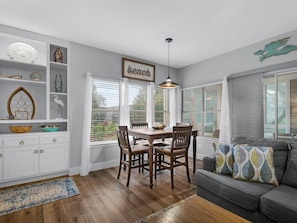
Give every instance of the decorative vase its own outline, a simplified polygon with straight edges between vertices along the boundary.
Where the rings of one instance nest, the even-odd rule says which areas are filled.
[[[55,90],[57,93],[61,93],[62,91],[62,84],[63,86],[61,74],[57,74],[55,78]]]
[[[41,79],[41,74],[38,72],[32,72],[30,75],[30,79],[34,81],[40,81]]]

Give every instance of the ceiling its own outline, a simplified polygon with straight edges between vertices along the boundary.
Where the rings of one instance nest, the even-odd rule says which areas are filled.
[[[110,51],[149,62],[167,65],[168,59],[166,37],[174,38],[170,45],[170,67],[179,68],[219,55],[251,44],[283,33],[297,29],[297,0],[291,0],[85,0],[81,1],[69,0],[50,0],[46,1],[34,0],[1,0],[1,7],[0,20],[2,24],[19,28],[79,43]]]

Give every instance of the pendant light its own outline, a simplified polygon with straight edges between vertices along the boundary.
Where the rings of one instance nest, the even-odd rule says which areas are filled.
[[[168,44],[168,76],[166,80],[158,86],[162,87],[160,88],[174,88],[178,86],[178,84],[172,81],[169,74],[169,49],[170,42],[172,42],[172,38],[166,38],[165,40]]]

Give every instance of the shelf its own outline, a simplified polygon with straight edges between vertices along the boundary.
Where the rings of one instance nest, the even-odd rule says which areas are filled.
[[[63,63],[60,63],[51,61],[50,63],[51,69],[59,71],[65,71],[66,73],[67,69],[67,64]]]
[[[37,120],[39,119],[27,120],[10,120],[6,119],[8,120],[0,120],[0,124],[12,124],[10,125],[19,124],[23,124],[44,123],[65,123],[63,122],[67,123],[69,121],[66,119],[53,119],[49,120],[43,119]]]
[[[38,86],[36,85],[45,86],[46,84],[46,82],[41,81],[37,81],[25,80],[21,79],[5,78],[0,78],[1,82],[9,83],[24,84],[29,85],[33,85]]]
[[[0,64],[2,67],[4,63],[6,67],[8,66],[13,68],[22,69],[32,69],[30,68],[34,67],[34,69],[39,69],[37,70],[46,69],[46,66],[44,65],[31,63],[27,63],[23,62],[10,60],[0,59]]]

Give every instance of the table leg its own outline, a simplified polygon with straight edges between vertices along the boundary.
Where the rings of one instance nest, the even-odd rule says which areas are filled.
[[[148,153],[149,165],[150,183],[150,187],[152,190],[153,186],[153,141],[150,141],[149,139],[149,149]]]
[[[196,143],[197,144],[196,140],[197,134],[193,134],[193,173],[195,173],[196,169],[196,145],[197,147]]]

